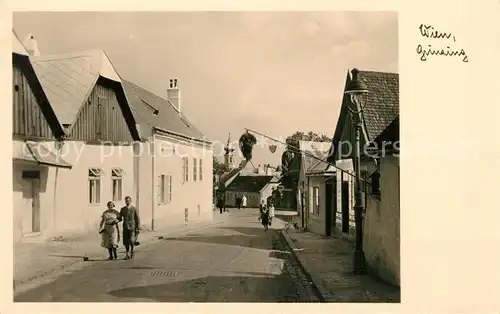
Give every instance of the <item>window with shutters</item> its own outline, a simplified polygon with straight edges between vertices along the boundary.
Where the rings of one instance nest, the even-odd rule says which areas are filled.
[[[100,204],[101,188],[101,180],[102,172],[100,168],[89,168],[88,176],[89,198],[89,203],[92,204]]]
[[[161,175],[159,176],[158,177],[158,203],[161,204],[168,204],[171,202],[172,198],[172,176],[170,175]]]
[[[188,162],[188,158],[187,157],[183,157],[182,160],[182,178],[181,178],[183,182],[188,182],[189,180]]]
[[[193,181],[197,181],[197,166],[198,166],[197,162],[198,162],[196,158],[193,158]]]
[[[199,181],[202,181],[203,179],[203,159],[199,159]]]
[[[122,200],[123,190],[123,170],[120,168],[112,168],[112,179],[111,177],[112,183],[112,200],[115,201],[120,201]]]

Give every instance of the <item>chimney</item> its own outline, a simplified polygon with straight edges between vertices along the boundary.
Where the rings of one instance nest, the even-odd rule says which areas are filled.
[[[174,79],[170,79],[169,83],[169,87],[167,90],[167,98],[172,104],[177,111],[178,111],[179,115],[181,115],[181,108],[180,89],[178,88],[177,81],[178,81],[175,77]]]
[[[24,46],[30,56],[38,56],[40,55],[40,51],[39,53],[37,42],[34,37],[32,33],[28,33],[28,34],[23,43]]]

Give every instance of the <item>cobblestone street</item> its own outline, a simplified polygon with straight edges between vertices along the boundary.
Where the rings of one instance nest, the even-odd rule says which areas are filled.
[[[87,261],[78,269],[68,270],[59,276],[36,287],[15,296],[15,302],[53,301],[58,302],[197,302],[288,302],[318,301],[315,291],[290,252],[286,250],[286,243],[277,230],[282,222],[277,221],[269,231],[265,232],[258,221],[256,209],[247,209],[243,211],[232,210],[226,222],[212,227],[173,237],[168,237],[146,246],[137,248],[135,258],[131,260],[123,260],[124,254],[121,249],[120,260],[106,261],[107,252],[103,250],[102,260]]]

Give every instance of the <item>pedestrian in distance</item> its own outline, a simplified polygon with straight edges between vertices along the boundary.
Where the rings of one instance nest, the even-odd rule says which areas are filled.
[[[122,207],[120,211],[120,218],[123,222],[123,243],[126,249],[126,260],[130,259],[134,257],[134,246],[140,244],[137,240],[139,234],[140,220],[138,212],[136,208],[132,204],[132,200],[130,196],[126,196],[125,199],[126,206]]]
[[[259,206],[259,213],[258,220],[260,223],[263,214],[266,207],[265,202],[266,201],[262,200],[260,205]]]
[[[264,208],[263,212],[261,216],[261,223],[263,226],[265,231],[267,231],[269,226],[269,212],[267,208]]]
[[[109,260],[117,259],[117,247],[118,249],[120,239],[119,222],[120,213],[116,210],[113,202],[109,201],[107,204],[107,209],[102,213],[99,231],[101,235],[101,246],[107,249],[109,254]]]
[[[269,205],[268,209],[269,213],[269,226],[273,225],[272,224],[272,221],[275,215],[275,209],[274,204],[272,201]]]
[[[242,199],[240,194],[238,193],[236,196],[236,206],[239,211],[241,208]]]
[[[242,207],[242,209],[245,209],[247,206],[247,198],[245,194],[244,193],[241,199]]]
[[[217,202],[217,207],[219,208],[220,214],[223,214],[224,204],[224,200],[222,196],[219,196]]]

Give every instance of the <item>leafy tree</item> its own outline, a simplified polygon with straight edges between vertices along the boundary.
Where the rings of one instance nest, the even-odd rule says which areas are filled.
[[[292,135],[287,137],[285,141],[288,145],[298,148],[299,146],[299,141],[306,141],[325,142],[331,142],[332,139],[327,136],[323,134],[319,135],[318,134],[311,131],[310,131],[306,133],[299,131],[298,131],[293,134]]]
[[[213,157],[213,171],[214,175],[221,175],[229,170],[228,166],[224,163],[218,161],[216,157]]]

